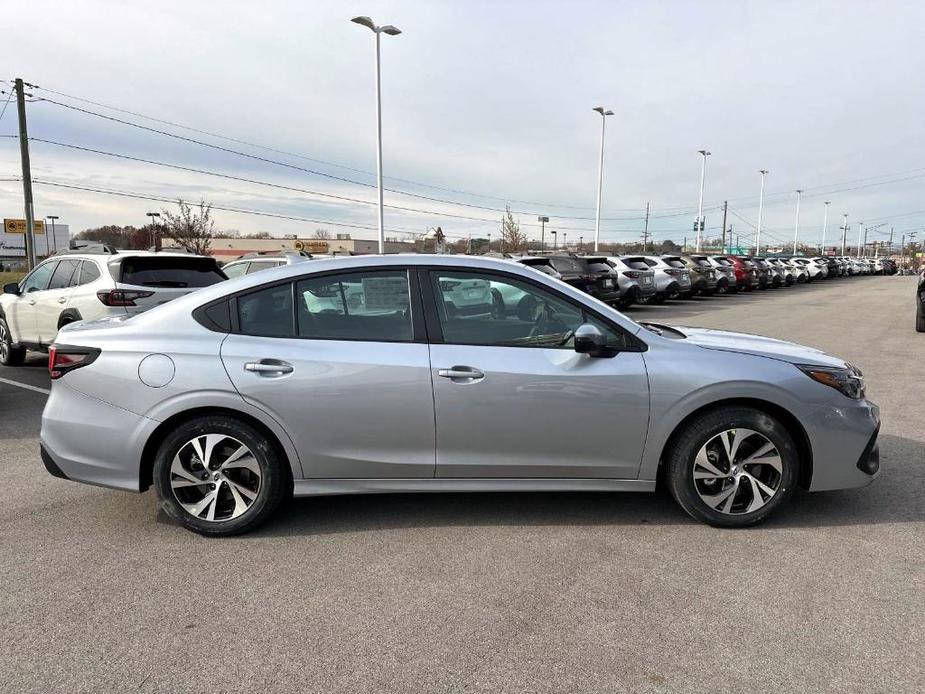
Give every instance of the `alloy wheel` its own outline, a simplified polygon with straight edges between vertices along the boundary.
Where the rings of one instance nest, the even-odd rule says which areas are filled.
[[[776,446],[764,435],[751,429],[739,428],[725,430],[709,439],[698,452],[695,459],[692,473],[695,488],[701,500],[714,511],[731,515],[737,515],[754,512],[767,504],[779,491],[783,471],[781,455]]]
[[[0,361],[5,362],[9,359],[10,347],[6,324],[4,322],[0,322]]]
[[[262,475],[259,464],[250,449],[239,440],[224,434],[204,434],[190,440],[179,449],[173,459],[170,470],[170,485],[176,499],[186,512],[197,519],[215,522],[222,522],[238,518],[249,510],[257,498],[261,487]]]

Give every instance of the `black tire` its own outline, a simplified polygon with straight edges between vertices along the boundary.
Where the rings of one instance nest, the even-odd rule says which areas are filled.
[[[287,462],[279,454],[267,436],[248,423],[230,416],[215,415],[199,417],[181,424],[167,436],[159,448],[155,460],[153,472],[154,483],[162,509],[182,526],[201,535],[214,537],[238,535],[254,529],[270,518],[284,500],[291,495],[292,488],[291,475]],[[219,434],[231,437],[248,447],[259,467],[260,477],[256,495],[249,507],[239,517],[218,521],[211,521],[194,516],[181,505],[171,485],[171,466],[174,458],[192,439],[210,434]]]
[[[665,467],[664,476],[671,494],[682,508],[692,517],[715,527],[736,528],[752,526],[762,522],[784,504],[792,494],[798,478],[799,458],[791,436],[777,420],[761,411],[745,407],[725,407],[707,412],[693,420],[675,438],[665,456],[664,463]],[[763,436],[775,446],[780,456],[781,468],[775,493],[756,511],[731,514],[719,511],[711,507],[703,500],[695,487],[694,474],[695,459],[701,448],[719,434],[730,429],[749,429]]]
[[[25,359],[27,350],[23,347],[14,347],[12,343],[12,338],[7,324],[4,318],[0,318],[0,364],[7,366],[17,366],[22,365]]]
[[[925,314],[922,307],[921,300],[917,300],[916,317],[916,331],[921,333],[925,333]]]

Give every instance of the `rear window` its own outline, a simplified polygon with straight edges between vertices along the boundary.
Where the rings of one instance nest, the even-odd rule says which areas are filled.
[[[549,261],[555,269],[561,272],[568,272],[579,273],[584,271],[584,263],[578,259],[566,257],[553,257]]]
[[[666,257],[662,259],[668,266],[675,268],[684,268],[685,266],[683,262],[680,258],[674,257]]]
[[[121,263],[118,281],[122,283],[140,286],[171,288],[195,288],[213,285],[227,278],[219,268],[213,258],[165,256],[143,256],[126,258]]]
[[[728,258],[721,257],[719,258],[714,258],[715,261],[720,264],[728,266],[732,265],[731,260],[730,262]]]
[[[558,276],[559,273],[552,267],[547,259],[543,259],[529,260],[525,259],[518,262],[540,272],[552,276]]]
[[[613,269],[606,261],[602,260],[595,259],[587,262],[587,269],[592,272],[602,273],[606,272],[608,273],[613,271]]]
[[[629,267],[633,269],[640,270],[648,270],[649,266],[643,258],[639,257],[625,257],[627,258],[622,258],[622,262]]]
[[[711,264],[706,256],[691,256],[692,260],[699,266],[707,268],[711,267]]]

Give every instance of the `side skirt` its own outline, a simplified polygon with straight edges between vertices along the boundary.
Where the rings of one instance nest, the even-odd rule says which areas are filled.
[[[385,479],[303,479],[294,481],[294,496],[300,497],[311,496],[390,493],[486,492],[533,492],[556,491],[640,492],[651,492],[655,490],[655,481],[645,480],[593,479],[545,478],[427,478],[421,479],[389,478]]]

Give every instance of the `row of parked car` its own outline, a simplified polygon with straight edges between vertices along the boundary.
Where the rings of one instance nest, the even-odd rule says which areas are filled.
[[[670,254],[666,255],[585,256],[571,255],[507,256],[510,260],[521,263],[578,287],[606,303],[624,308],[641,303],[662,303],[668,300],[775,288],[813,282],[822,279],[847,276],[896,273],[895,263],[885,258],[870,258],[779,256],[771,257],[695,254]]]

